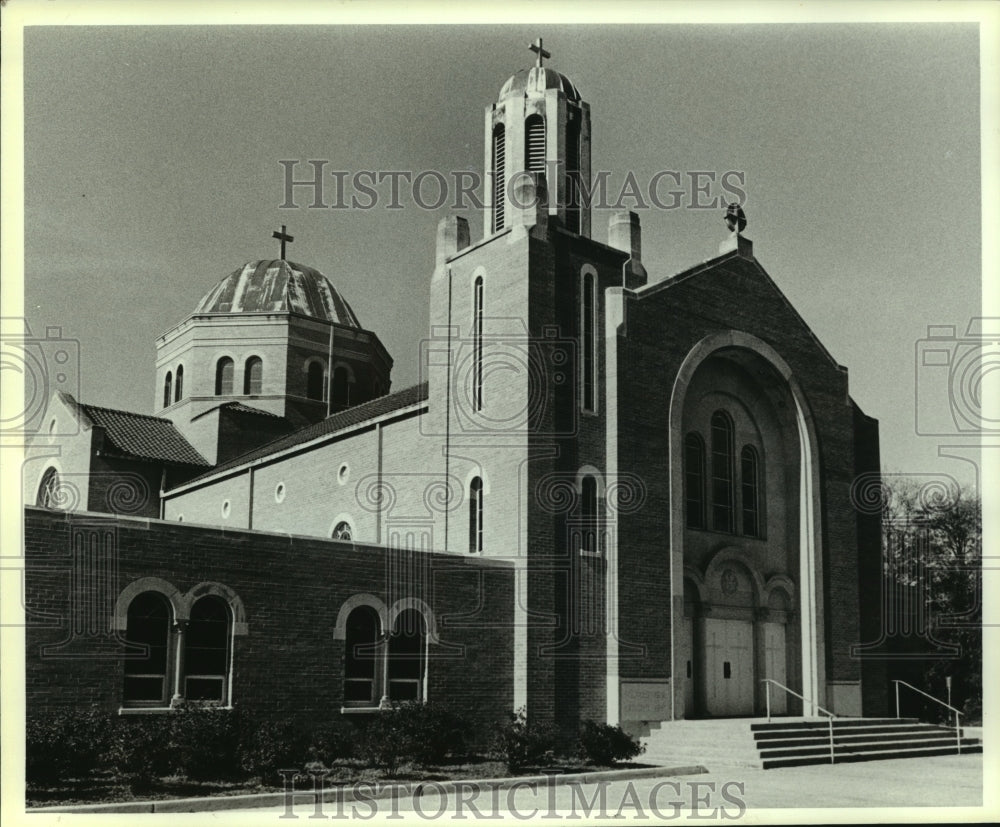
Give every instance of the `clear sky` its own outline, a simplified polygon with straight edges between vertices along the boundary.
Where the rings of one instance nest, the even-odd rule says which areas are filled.
[[[571,77],[592,109],[593,169],[609,171],[615,194],[629,172],[643,183],[662,170],[745,173],[747,227],[757,258],[838,362],[849,368],[851,396],[881,423],[883,466],[895,471],[967,473],[937,458],[939,439],[915,434],[915,393],[930,393],[923,416],[941,419],[948,411],[948,388],[939,371],[915,366],[915,352],[929,325],[955,325],[961,337],[971,317],[981,315],[979,43],[975,24],[575,26],[545,24],[500,26],[160,27],[33,28],[25,32],[25,312],[35,334],[54,324],[81,343],[80,397],[88,403],[152,412],[154,338],[182,320],[213,285],[248,260],[278,256],[270,232],[285,223],[296,237],[288,258],[321,269],[351,303],[364,326],[377,332],[395,360],[394,389],[417,381],[417,343],[426,332],[436,223],[449,209],[424,210],[404,194],[403,209],[322,210],[279,208],[284,196],[281,159],[326,159],[330,170],[482,171],[483,113],[509,75],[532,64],[526,43],[542,35],[556,69]],[[645,262],[652,280],[665,277],[715,255],[725,230],[720,209],[641,209]],[[608,214],[596,212],[594,237],[605,240]],[[475,237],[481,237],[481,216],[466,207]]]

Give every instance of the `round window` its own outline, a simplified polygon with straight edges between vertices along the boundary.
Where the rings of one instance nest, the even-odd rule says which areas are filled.
[[[231,505],[229,500],[225,500],[222,505],[221,513],[223,518],[228,518],[230,514],[231,509]]]
[[[350,470],[348,463],[344,463],[339,467],[337,478],[339,484],[342,485],[346,484],[349,478]]]
[[[274,494],[275,501],[280,504],[285,498],[286,492],[286,488],[284,482],[279,482],[276,486]]]

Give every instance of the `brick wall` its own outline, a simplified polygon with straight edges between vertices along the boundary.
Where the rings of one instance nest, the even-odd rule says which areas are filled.
[[[127,585],[143,577],[162,578],[184,594],[200,583],[217,582],[234,591],[246,611],[247,634],[234,637],[233,699],[239,706],[269,716],[319,722],[341,713],[344,642],[333,638],[339,609],[349,597],[367,592],[389,605],[398,598],[419,597],[432,610],[440,640],[429,648],[428,699],[443,702],[475,723],[474,736],[512,707],[512,656],[513,569],[509,565],[446,554],[419,554],[412,559],[381,548],[279,534],[213,529],[174,523],[27,508],[25,514],[27,708],[30,716],[68,708],[96,708],[114,714],[122,704],[123,667],[121,643],[110,630],[115,601]]]

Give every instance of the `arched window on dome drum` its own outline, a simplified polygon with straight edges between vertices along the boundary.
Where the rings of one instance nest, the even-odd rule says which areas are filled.
[[[352,532],[350,524],[346,521],[340,521],[334,528],[331,535],[332,539],[344,541],[352,541]]]
[[[426,625],[422,614],[414,609],[406,609],[397,616],[389,641],[388,668],[388,693],[390,701],[422,701],[424,694],[423,688],[426,663]]]
[[[481,553],[483,549],[484,494],[482,479],[477,476],[472,479],[469,488],[469,553]]]
[[[54,467],[50,467],[45,472],[42,477],[36,497],[36,503],[39,507],[51,509],[56,509],[61,507],[61,501],[62,495],[60,491],[60,481],[58,473]]]
[[[567,229],[574,233],[581,233],[580,144],[580,114],[573,109],[567,113],[569,118],[566,131],[566,146],[567,202],[566,213]]]
[[[545,126],[543,118],[539,115],[533,114],[525,120],[525,152],[524,167],[529,172],[545,173]]]
[[[335,404],[344,405],[350,404],[350,390],[349,373],[347,368],[343,366],[339,366],[334,369],[333,375],[332,392],[332,399]]]
[[[473,407],[476,412],[481,411],[483,406],[483,311],[484,289],[483,279],[480,275],[474,282],[474,309],[473,327],[474,363],[473,368],[474,372],[473,379]]]
[[[244,383],[244,395],[258,395],[262,393],[262,360],[256,356],[252,356],[245,362]]]
[[[760,537],[760,470],[758,454],[754,447],[747,445],[741,450],[741,488],[742,510],[742,523],[743,535],[751,537]]]
[[[591,475],[587,475],[582,478],[581,485],[581,501],[580,508],[582,528],[582,550],[594,554],[600,550],[599,537],[600,537],[598,491],[596,478]]]
[[[163,408],[168,407],[172,401],[172,374],[169,370],[166,374],[164,381],[163,396]]]
[[[183,365],[178,365],[176,372],[174,401],[179,402],[183,397],[183,380],[184,372]]]
[[[381,658],[379,643],[381,632],[378,614],[372,606],[359,606],[353,610],[347,618],[345,633],[344,702],[369,705],[376,703],[377,666]]]
[[[505,198],[506,190],[505,167],[505,129],[503,124],[498,124],[494,129],[493,133],[491,170],[493,177],[493,231],[497,232],[503,229],[505,225]]]
[[[213,594],[201,598],[193,605],[184,638],[185,699],[189,700],[219,703],[225,703],[228,697],[231,626],[229,607],[223,599]]]
[[[684,445],[684,475],[686,527],[694,529],[702,529],[706,528],[705,515],[705,447],[704,442],[698,433],[690,432],[685,436]]]
[[[580,389],[582,410],[590,412],[595,411],[596,362],[595,278],[591,272],[585,272],[581,278],[580,317]]]
[[[132,706],[166,706],[168,698],[168,648],[171,619],[170,607],[163,595],[155,592],[144,592],[134,598],[128,608],[125,638],[132,647],[141,650],[130,652],[124,661],[124,686],[123,699],[126,704]]]
[[[718,410],[711,416],[711,476],[712,528],[717,531],[732,533],[734,529],[734,429],[732,420],[726,412]]]
[[[313,362],[309,364],[307,371],[307,398],[315,400],[325,400],[326,396],[325,391],[324,373],[325,373],[323,365],[318,362]]]
[[[234,371],[234,363],[232,359],[228,357],[223,357],[218,360],[216,369],[215,390],[215,395],[230,395],[233,393]]]

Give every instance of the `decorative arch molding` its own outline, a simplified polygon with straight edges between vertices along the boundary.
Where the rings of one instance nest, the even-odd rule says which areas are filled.
[[[706,581],[704,575],[695,567],[686,563],[683,567],[683,578],[689,580],[695,587],[698,593],[699,601],[703,603],[707,602],[708,591]]]
[[[726,563],[736,562],[747,570],[754,588],[754,595],[755,605],[760,606],[765,605],[765,582],[753,560],[752,555],[741,549],[727,546],[716,552],[706,568],[704,583],[710,590],[710,584],[720,576]]]
[[[197,600],[205,596],[218,596],[227,602],[232,613],[233,621],[233,634],[237,636],[247,635],[248,631],[245,612],[242,601],[236,593],[226,585],[212,581],[205,581],[196,585],[181,597],[185,610],[183,619],[189,618],[191,609]]]
[[[589,464],[582,466],[577,470],[574,483],[578,495],[582,493],[582,489],[583,477],[590,476],[595,479],[597,486],[597,496],[602,499],[605,497],[606,487],[603,473],[595,467]]]
[[[309,355],[302,363],[301,368],[301,372],[307,374],[311,364],[316,363],[320,365],[325,373],[327,370],[327,361],[325,357],[314,355]]]
[[[768,578],[765,586],[762,605],[767,607],[772,592],[779,591],[783,591],[788,599],[789,608],[793,606],[796,595],[796,591],[794,583],[788,575],[778,574]]]
[[[333,372],[335,372],[339,369],[344,369],[347,374],[347,382],[350,384],[356,384],[356,378],[353,366],[349,363],[343,360],[338,359],[333,364]]]
[[[437,644],[439,640],[435,616],[427,604],[421,599],[414,597],[405,597],[394,602],[388,613],[388,623],[386,628],[391,630],[398,616],[403,612],[409,609],[414,609],[421,613],[425,621],[427,632],[427,640],[429,644]]]
[[[331,522],[327,534],[327,538],[333,538],[333,534],[337,526],[341,523],[346,523],[351,531],[351,538],[350,542],[354,543],[357,542],[357,530],[354,518],[346,512],[341,512]],[[349,542],[345,540],[338,540],[341,542]]]
[[[377,613],[383,636],[388,627],[388,612],[384,602],[376,596],[368,593],[362,593],[350,596],[342,605],[338,613],[333,635],[335,640],[346,640],[346,625],[348,617],[354,609],[364,606],[372,607]]]
[[[696,372],[706,360],[722,349],[741,349],[754,354],[771,366],[783,383],[793,402],[799,450],[799,588],[796,607],[801,623],[802,693],[816,705],[826,705],[823,582],[819,447],[814,419],[804,392],[788,363],[770,344],[745,331],[729,330],[708,335],[694,345],[683,359],[672,386],[668,414],[668,450],[670,519],[671,637],[671,675],[681,675],[682,667],[679,633],[683,619],[684,531],[683,464],[683,412],[688,389]],[[682,682],[677,680],[671,692],[671,716],[675,719],[685,703]]]
[[[164,596],[170,605],[174,621],[189,619],[189,608],[178,588],[166,580],[156,577],[144,577],[133,581],[120,592],[116,602],[112,619],[112,631],[127,631],[127,615],[129,606],[136,597],[145,592],[155,592]]]
[[[482,491],[485,496],[491,493],[490,478],[483,468],[478,463],[474,463],[472,467],[466,472],[463,483],[462,492],[463,498],[468,498],[471,484],[473,480],[478,477],[482,483]]]

